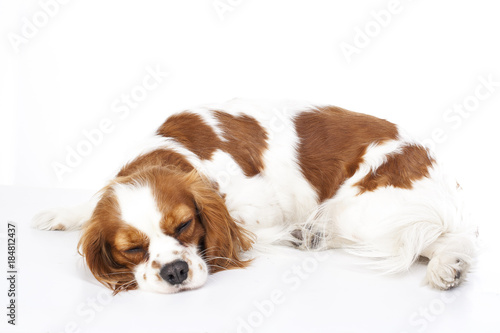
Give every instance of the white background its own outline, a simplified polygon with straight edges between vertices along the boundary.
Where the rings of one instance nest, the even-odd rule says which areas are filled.
[[[470,206],[480,227],[484,249],[482,270],[475,286],[495,299],[500,295],[494,280],[498,277],[498,242],[500,223],[497,211],[500,182],[498,174],[500,83],[500,6],[496,0],[459,1],[401,0],[395,13],[381,26],[374,17],[391,7],[392,1],[297,1],[285,0],[121,1],[71,0],[50,9],[55,13],[44,22],[42,5],[52,1],[0,0],[0,174],[2,223],[13,218],[25,231],[25,240],[42,241],[48,237],[73,254],[78,236],[68,233],[63,236],[28,230],[27,223],[36,210],[80,200],[97,189],[116,171],[128,150],[153,131],[172,112],[202,103],[219,102],[238,97],[278,99],[287,98],[332,104],[385,118],[400,125],[422,140],[429,139],[437,131],[443,139],[434,147],[438,155],[455,174],[470,196]],[[74,149],[86,139],[84,132],[98,128],[103,119],[110,119],[114,126],[78,165],[59,179],[54,171],[53,163],[65,163],[69,149]],[[140,85],[148,72],[146,68],[159,68],[170,75],[124,118],[113,111],[117,101]],[[483,77],[497,82],[497,86],[465,115],[450,113],[449,109],[475,99]],[[362,39],[359,32],[367,29],[371,37],[348,59],[340,48],[345,42],[354,46]],[[330,306],[331,299],[325,298],[302,309],[300,304],[287,306],[301,313]],[[355,321],[374,317],[371,308],[360,306],[360,313],[350,312]],[[451,315],[461,319],[472,311],[465,302]],[[486,315],[500,311],[497,300],[493,305],[473,310]],[[376,297],[383,305],[384,297],[367,293],[359,303],[377,304],[371,297]],[[354,296],[342,292],[338,305],[353,303]],[[319,332],[338,326],[322,317]],[[39,24],[32,36],[25,36],[27,22]],[[215,3],[229,4],[230,8],[222,14],[214,8]],[[240,279],[250,279],[250,274],[226,272]],[[42,326],[41,331],[59,329],[64,325]],[[51,290],[58,290],[56,281],[47,278]],[[352,325],[347,331],[364,331],[363,326]],[[35,260],[31,253],[26,253],[25,265]],[[79,194],[54,188],[86,190]],[[217,331],[217,326],[199,324],[207,330]],[[411,299],[401,300],[406,307],[413,308]],[[482,318],[492,332],[500,330]],[[16,48],[12,39],[25,38]],[[352,280],[348,278],[334,283],[349,284]],[[440,328],[438,324],[427,327],[426,331]],[[202,308],[206,299],[200,299],[197,308]],[[409,326],[408,331],[418,331],[418,326]],[[302,322],[318,321],[306,316]],[[175,295],[177,301],[184,302],[182,295]],[[209,292],[198,291],[211,299]],[[375,279],[368,271],[364,277]],[[388,325],[380,331],[392,331]],[[138,299],[145,296],[129,293]],[[22,295],[30,302],[30,294]],[[195,330],[186,325],[184,331]],[[413,280],[421,278],[422,270]]]

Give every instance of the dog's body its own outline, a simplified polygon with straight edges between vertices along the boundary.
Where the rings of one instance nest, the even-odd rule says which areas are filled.
[[[136,288],[168,293],[199,287],[204,284],[208,273],[247,265],[239,253],[250,249],[256,235],[265,230],[272,241],[292,244],[303,249],[345,248],[354,253],[377,258],[379,267],[391,272],[406,270],[420,255],[429,258],[427,281],[436,288],[447,289],[460,284],[469,268],[474,251],[474,231],[465,220],[458,185],[443,174],[434,156],[387,121],[333,107],[318,107],[292,102],[272,104],[252,101],[234,100],[224,104],[201,107],[173,115],[159,128],[155,136],[135,158],[121,169],[116,178],[90,203],[74,208],[43,212],[35,217],[35,225],[42,229],[73,229],[84,225],[84,233],[79,245],[95,277],[116,292]]]

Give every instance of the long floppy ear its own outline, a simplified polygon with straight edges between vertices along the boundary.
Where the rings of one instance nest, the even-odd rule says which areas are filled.
[[[79,253],[84,257],[89,268],[96,279],[104,285],[112,290],[114,295],[121,291],[136,289],[137,285],[134,276],[129,269],[115,261],[112,252],[112,247],[107,238],[107,230],[103,229],[106,224],[105,219],[109,218],[108,214],[102,206],[100,201],[92,217],[84,226],[83,234],[78,244]]]
[[[220,195],[215,187],[210,184],[208,180],[203,179],[195,170],[188,174],[188,180],[191,184],[190,188],[202,223],[205,229],[205,249],[206,257],[212,273],[227,269],[247,267],[251,260],[243,260],[240,252],[250,250],[254,241],[254,235],[239,225],[230,215],[226,207],[224,200]]]

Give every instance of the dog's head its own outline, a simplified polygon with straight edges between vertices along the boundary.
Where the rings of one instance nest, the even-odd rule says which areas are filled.
[[[225,205],[224,200],[213,186],[195,171],[187,173],[159,167],[146,169],[125,177],[119,177],[105,188],[91,218],[85,226],[79,246],[93,275],[102,283],[117,293],[124,290],[139,289],[165,293],[174,293],[179,291],[197,288],[203,285],[207,279],[208,274],[227,269],[243,267],[249,263],[241,258],[241,252],[250,249],[253,238],[232,219]]]

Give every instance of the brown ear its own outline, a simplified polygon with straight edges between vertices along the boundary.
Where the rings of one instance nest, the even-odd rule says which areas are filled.
[[[205,229],[205,255],[212,273],[227,269],[246,267],[251,261],[241,259],[241,252],[249,250],[254,242],[254,235],[240,226],[237,222],[232,219],[226,207],[224,200],[215,188],[206,180],[201,177],[197,172],[194,171],[188,174],[188,180],[191,184],[191,189],[198,212],[202,223]]]
[[[79,252],[84,257],[89,268],[96,279],[104,285],[114,291],[112,295],[116,295],[120,291],[136,289],[137,285],[133,273],[126,267],[116,262],[112,253],[112,248],[107,238],[109,236],[104,226],[112,227],[107,223],[103,221],[108,218],[107,213],[103,208],[101,203],[107,199],[101,199],[92,217],[84,227],[83,234],[78,244]]]

